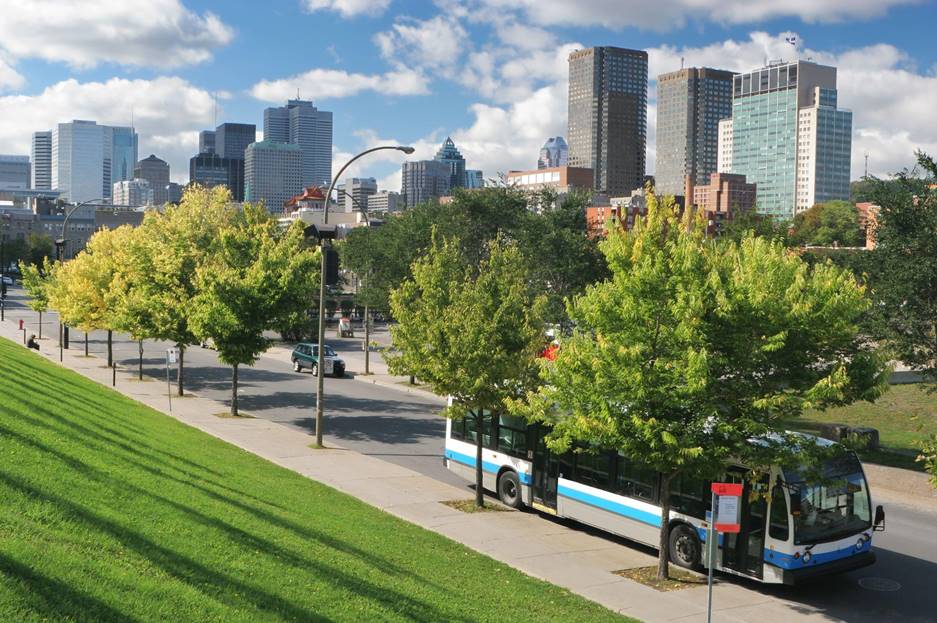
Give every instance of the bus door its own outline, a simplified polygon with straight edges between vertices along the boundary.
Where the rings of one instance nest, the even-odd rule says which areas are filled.
[[[763,570],[763,558],[767,513],[767,504],[768,480],[766,476],[754,485],[743,477],[745,473],[741,470],[731,470],[726,480],[733,482],[744,482],[743,493],[740,503],[740,532],[736,534],[730,533],[724,534],[722,566],[749,576],[761,579]]]
[[[539,510],[556,515],[557,499],[558,474],[559,464],[551,454],[544,441],[542,431],[539,426],[530,426],[531,432],[535,438],[529,447],[533,447],[531,460],[532,464],[532,488],[533,506]]]

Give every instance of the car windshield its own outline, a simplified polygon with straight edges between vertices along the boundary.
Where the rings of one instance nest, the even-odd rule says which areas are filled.
[[[853,453],[824,463],[822,480],[816,481],[807,481],[797,473],[785,473],[787,481],[791,486],[791,495],[800,498],[800,512],[794,512],[794,530],[795,544],[807,544],[834,540],[868,529],[871,525],[871,513],[869,491],[858,460]]]
[[[327,357],[332,357],[337,356],[335,352],[330,346],[326,345],[324,348],[324,355]],[[318,345],[312,345],[312,351],[313,355],[318,355]]]

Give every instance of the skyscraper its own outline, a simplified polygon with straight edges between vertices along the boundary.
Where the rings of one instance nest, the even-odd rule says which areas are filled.
[[[6,189],[25,190],[30,188],[30,160],[29,156],[23,155],[0,155],[0,190]]]
[[[836,68],[804,61],[770,65],[735,77],[733,86],[732,137],[732,173],[743,174],[749,183],[757,184],[757,211],[786,219],[818,202],[849,198],[852,112],[837,109]]]
[[[105,141],[110,141],[110,178],[108,182],[109,188],[113,182],[133,179],[134,169],[138,159],[138,136],[132,127],[119,127],[103,126],[105,134]]]
[[[190,182],[209,188],[220,185],[227,186],[235,200],[243,201],[244,178],[243,180],[245,164],[244,159],[232,159],[224,158],[215,153],[201,153],[191,158],[189,162],[189,176]],[[242,193],[239,199],[235,192],[235,188],[240,188]]]
[[[112,196],[112,201],[115,206],[124,206],[137,207],[157,203],[154,199],[154,192],[149,183],[146,179],[134,179],[115,182],[113,185]]]
[[[406,207],[413,207],[429,199],[445,196],[450,193],[450,184],[452,177],[452,169],[448,163],[438,160],[422,160],[424,161],[406,162],[402,164],[402,181],[401,194]]]
[[[464,158],[454,144],[450,137],[447,137],[443,144],[437,152],[434,158],[437,161],[446,163],[450,170],[450,177],[449,186],[450,190],[459,187],[465,187],[465,162]]]
[[[170,167],[168,163],[152,154],[146,158],[138,162],[134,168],[133,177],[136,179],[146,180],[149,185],[149,189],[152,193],[152,202],[157,206],[162,205],[169,200],[167,187],[170,181]]]
[[[571,53],[569,57],[568,131],[569,150],[568,166],[590,168],[594,173],[594,190],[612,195],[622,195],[642,186],[645,173],[647,86],[648,57],[646,52],[613,47],[596,47]]]
[[[465,172],[465,188],[470,189],[480,188],[484,187],[484,180],[483,171],[467,169]]]
[[[273,213],[281,213],[286,202],[303,191],[302,175],[303,155],[300,147],[295,144],[264,140],[250,144],[246,150],[245,169],[245,201],[254,202],[264,201],[267,211]]]
[[[215,130],[204,130],[199,133],[199,154],[211,153],[215,153],[216,135]]]
[[[732,72],[708,68],[688,68],[657,76],[657,125],[655,182],[657,192],[667,195],[684,195],[686,175],[690,177],[695,185],[707,185],[711,174],[718,169],[718,143],[719,121],[732,115]]]
[[[562,136],[548,138],[542,147],[539,154],[538,161],[538,169],[551,168],[567,166],[569,151],[567,143]]]
[[[332,112],[317,109],[310,100],[288,100],[286,107],[267,108],[264,112],[264,140],[285,143],[292,143],[300,146],[303,159],[303,186],[313,185],[328,186],[332,176],[332,141],[333,119]]]
[[[343,188],[345,192],[340,194],[337,198],[338,202],[343,206],[345,212],[353,212],[357,211],[361,208],[368,209],[368,198],[377,192],[377,182],[375,178],[346,178]]]
[[[52,131],[33,132],[31,153],[32,157],[32,184],[35,189],[44,190],[49,190],[53,187],[51,186],[52,150]]]
[[[255,124],[233,123],[225,123],[216,127],[215,134],[215,152],[219,155],[226,158],[237,158],[244,159],[247,146],[256,141],[256,128]]]
[[[110,199],[113,182],[132,178],[137,155],[138,136],[131,127],[116,127],[99,125],[93,121],[76,120],[69,123],[59,123],[51,133],[51,187],[62,191],[68,201],[77,202],[99,199]]]

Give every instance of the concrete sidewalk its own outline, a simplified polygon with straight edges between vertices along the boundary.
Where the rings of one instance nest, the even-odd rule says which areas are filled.
[[[538,578],[566,588],[616,611],[650,622],[704,621],[706,616],[706,586],[664,593],[615,575],[612,571],[656,564],[656,555],[650,550],[624,545],[620,540],[531,513],[515,511],[465,514],[439,502],[470,498],[469,490],[450,486],[396,465],[334,446],[325,450],[311,450],[312,436],[267,420],[218,418],[214,414],[228,411],[225,405],[193,395],[173,399],[171,414],[165,383],[136,381],[128,370],[117,373],[116,390],[185,423],[279,465],[337,489],[396,516],[443,535]],[[753,583],[723,579],[718,580],[714,595],[715,619],[723,623],[778,621],[831,621],[831,617],[818,608],[777,597],[782,591],[762,590]],[[97,357],[84,357],[73,351],[65,351],[63,365],[103,385],[110,386],[112,371]],[[21,334],[12,322],[0,323],[0,335],[21,344]],[[60,354],[54,339],[44,341],[42,355],[57,363]]]

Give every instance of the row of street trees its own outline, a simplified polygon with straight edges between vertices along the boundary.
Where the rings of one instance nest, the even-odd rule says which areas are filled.
[[[647,215],[629,232],[613,231],[600,247],[608,273],[593,277],[595,283],[566,299],[566,311],[574,329],[563,342],[554,363],[540,359],[546,321],[555,319],[534,258],[524,258],[523,243],[502,233],[475,247],[477,257],[464,253],[465,242],[433,230],[430,246],[412,265],[412,273],[391,295],[391,309],[399,324],[391,331],[399,353],[388,358],[393,372],[416,374],[437,392],[456,399],[445,415],[476,419],[476,503],[481,505],[481,447],[484,416],[512,413],[550,426],[547,444],[555,452],[588,452],[596,448],[617,448],[662,473],[659,495],[664,518],[668,516],[671,483],[682,475],[715,479],[730,458],[760,471],[779,460],[800,460],[820,450],[783,431],[782,421],[813,407],[876,399],[886,388],[887,366],[859,330],[857,322],[870,306],[865,287],[848,271],[828,263],[812,267],[779,242],[749,234],[739,239],[707,240],[703,220],[690,215],[680,216],[671,198],[662,201],[650,195]],[[659,577],[668,577],[669,524],[661,522]]]
[[[85,331],[104,330],[108,332],[108,365],[112,365],[111,335],[115,331],[127,332],[136,340],[151,339],[171,342],[179,349],[177,393],[184,394],[184,354],[186,347],[211,339],[222,362],[232,366],[231,415],[238,415],[237,390],[238,366],[253,364],[269,344],[263,332],[279,328],[295,314],[305,312],[318,286],[318,249],[307,248],[300,222],[283,231],[262,205],[233,206],[229,192],[223,188],[206,189],[197,187],[188,190],[179,205],[147,213],[141,226],[102,230],[94,235],[83,252],[65,264],[23,265],[24,285],[31,295],[33,308],[43,312],[47,306],[60,312],[62,321]]]

